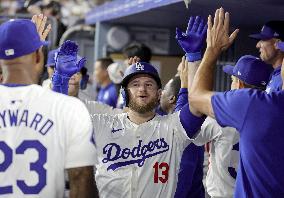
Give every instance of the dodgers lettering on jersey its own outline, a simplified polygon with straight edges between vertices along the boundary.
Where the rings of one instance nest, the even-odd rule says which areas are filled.
[[[37,85],[22,86],[16,87],[7,87],[0,84],[0,92],[5,94],[0,95],[0,196],[17,198],[30,197],[63,197],[65,184],[64,179],[64,169],[88,166],[92,166],[95,162],[95,147],[91,141],[92,133],[92,127],[89,114],[83,103],[76,99],[47,90]]]
[[[52,127],[54,122],[50,119],[45,117],[40,113],[36,112],[35,113],[31,113],[28,109],[15,109],[17,110],[11,109],[8,109],[0,111],[0,128],[5,129],[3,128],[14,127],[28,127],[43,135],[44,135],[50,131]]]
[[[114,143],[107,144],[103,149],[103,153],[106,157],[102,160],[103,164],[111,161],[115,161],[122,158],[126,160],[127,161],[121,162],[119,162],[111,164],[107,169],[108,170],[114,170],[120,167],[125,166],[132,164],[136,164],[140,167],[142,167],[143,166],[146,159],[156,155],[160,154],[169,150],[169,146],[165,140],[164,141],[164,137],[153,141],[150,141],[148,144],[142,145],[143,140],[139,140],[138,146],[131,148],[133,149],[127,148],[121,148],[118,144]],[[132,160],[128,160],[131,156]]]
[[[177,181],[177,175],[179,171],[179,165],[182,153],[185,147],[192,141],[188,138],[179,118],[179,112],[166,116],[160,116],[156,115],[153,119],[143,124],[137,125],[130,121],[125,113],[116,115],[92,115],[93,126],[96,126],[95,131],[95,135],[98,158],[98,162],[96,166],[97,171],[95,176],[100,195],[103,198],[148,197],[156,198],[161,197],[173,197],[175,192]]]

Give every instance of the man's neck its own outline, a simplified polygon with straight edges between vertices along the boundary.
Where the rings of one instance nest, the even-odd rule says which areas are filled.
[[[132,110],[129,107],[129,110],[127,114],[128,114],[128,118],[134,123],[139,125],[140,124],[144,123],[152,119],[156,114],[154,111],[149,112],[145,113],[142,114]]]
[[[106,80],[105,81],[101,83],[101,87],[105,88],[106,87],[110,84],[111,84],[111,81],[108,79]]]
[[[272,64],[273,68],[274,69],[278,68],[282,63],[283,59],[284,56],[280,55],[276,57]]]
[[[1,83],[6,84],[27,84],[25,85],[34,84],[38,84],[38,79],[29,75],[25,75],[25,74],[23,75],[19,73],[18,72],[15,76],[14,72],[13,74],[9,73],[11,74],[3,75],[3,82]]]
[[[31,69],[28,66],[25,70],[25,65],[21,65],[17,66],[17,65],[15,66],[4,66],[2,67],[3,77],[3,82],[1,83],[19,84],[38,84],[39,80],[39,78],[35,71]]]

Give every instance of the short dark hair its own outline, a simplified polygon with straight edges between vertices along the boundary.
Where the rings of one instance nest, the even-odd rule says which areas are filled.
[[[141,62],[145,62],[149,63],[152,57],[152,52],[150,48],[143,44],[139,43],[134,43],[129,45],[123,49],[123,54],[128,58],[136,56],[139,57]]]
[[[177,100],[180,88],[181,88],[181,81],[179,76],[177,76],[171,79],[172,81],[170,84],[170,90],[171,94],[175,96],[176,100]]]
[[[101,58],[97,59],[96,63],[97,62],[101,62],[102,67],[106,70],[107,69],[109,65],[113,63],[113,60],[109,57],[104,57],[106,58]]]
[[[83,75],[81,76],[85,76],[87,74],[88,70],[86,67],[82,67],[80,71],[80,73]]]

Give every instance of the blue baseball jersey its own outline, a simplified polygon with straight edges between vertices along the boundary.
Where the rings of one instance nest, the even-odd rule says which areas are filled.
[[[273,71],[271,75],[270,80],[266,88],[266,92],[269,93],[282,90],[282,85],[281,70],[281,66],[278,67]]]
[[[178,181],[177,188],[175,193],[175,197],[180,198],[188,198],[192,197],[197,198],[201,198],[205,196],[205,192],[202,180],[203,178],[203,173],[204,151],[204,147],[195,145],[190,143],[183,152],[180,164],[180,170],[178,176]],[[179,111],[184,105],[188,103],[188,92],[187,88],[181,88],[178,95],[178,98],[175,109],[175,112]]]
[[[240,134],[239,148],[240,152],[240,158],[236,183],[235,198],[246,197],[284,197],[284,171],[283,167],[284,161],[284,153],[282,150],[282,145],[284,141],[284,134],[283,136],[284,127],[283,123],[284,117],[284,91],[268,93],[262,91],[249,89],[244,89],[240,90],[236,90],[223,93],[217,93],[213,96],[211,101],[217,122],[223,127],[228,126],[236,128]]]
[[[112,106],[114,108],[116,107],[118,96],[117,90],[115,86],[115,84],[111,83],[105,87],[101,87],[101,88],[98,93],[97,100],[97,101],[102,103],[105,104]]]

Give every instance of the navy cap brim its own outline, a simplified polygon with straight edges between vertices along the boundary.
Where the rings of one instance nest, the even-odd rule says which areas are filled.
[[[259,33],[257,34],[253,34],[249,35],[249,37],[257,40],[268,40],[273,38],[273,37]]]
[[[233,69],[234,71],[234,66],[230,65],[226,65],[224,66],[223,67],[223,71],[228,74],[230,75],[234,75]]]
[[[278,42],[277,45],[278,49],[280,49],[283,53],[284,51],[284,42]]]

